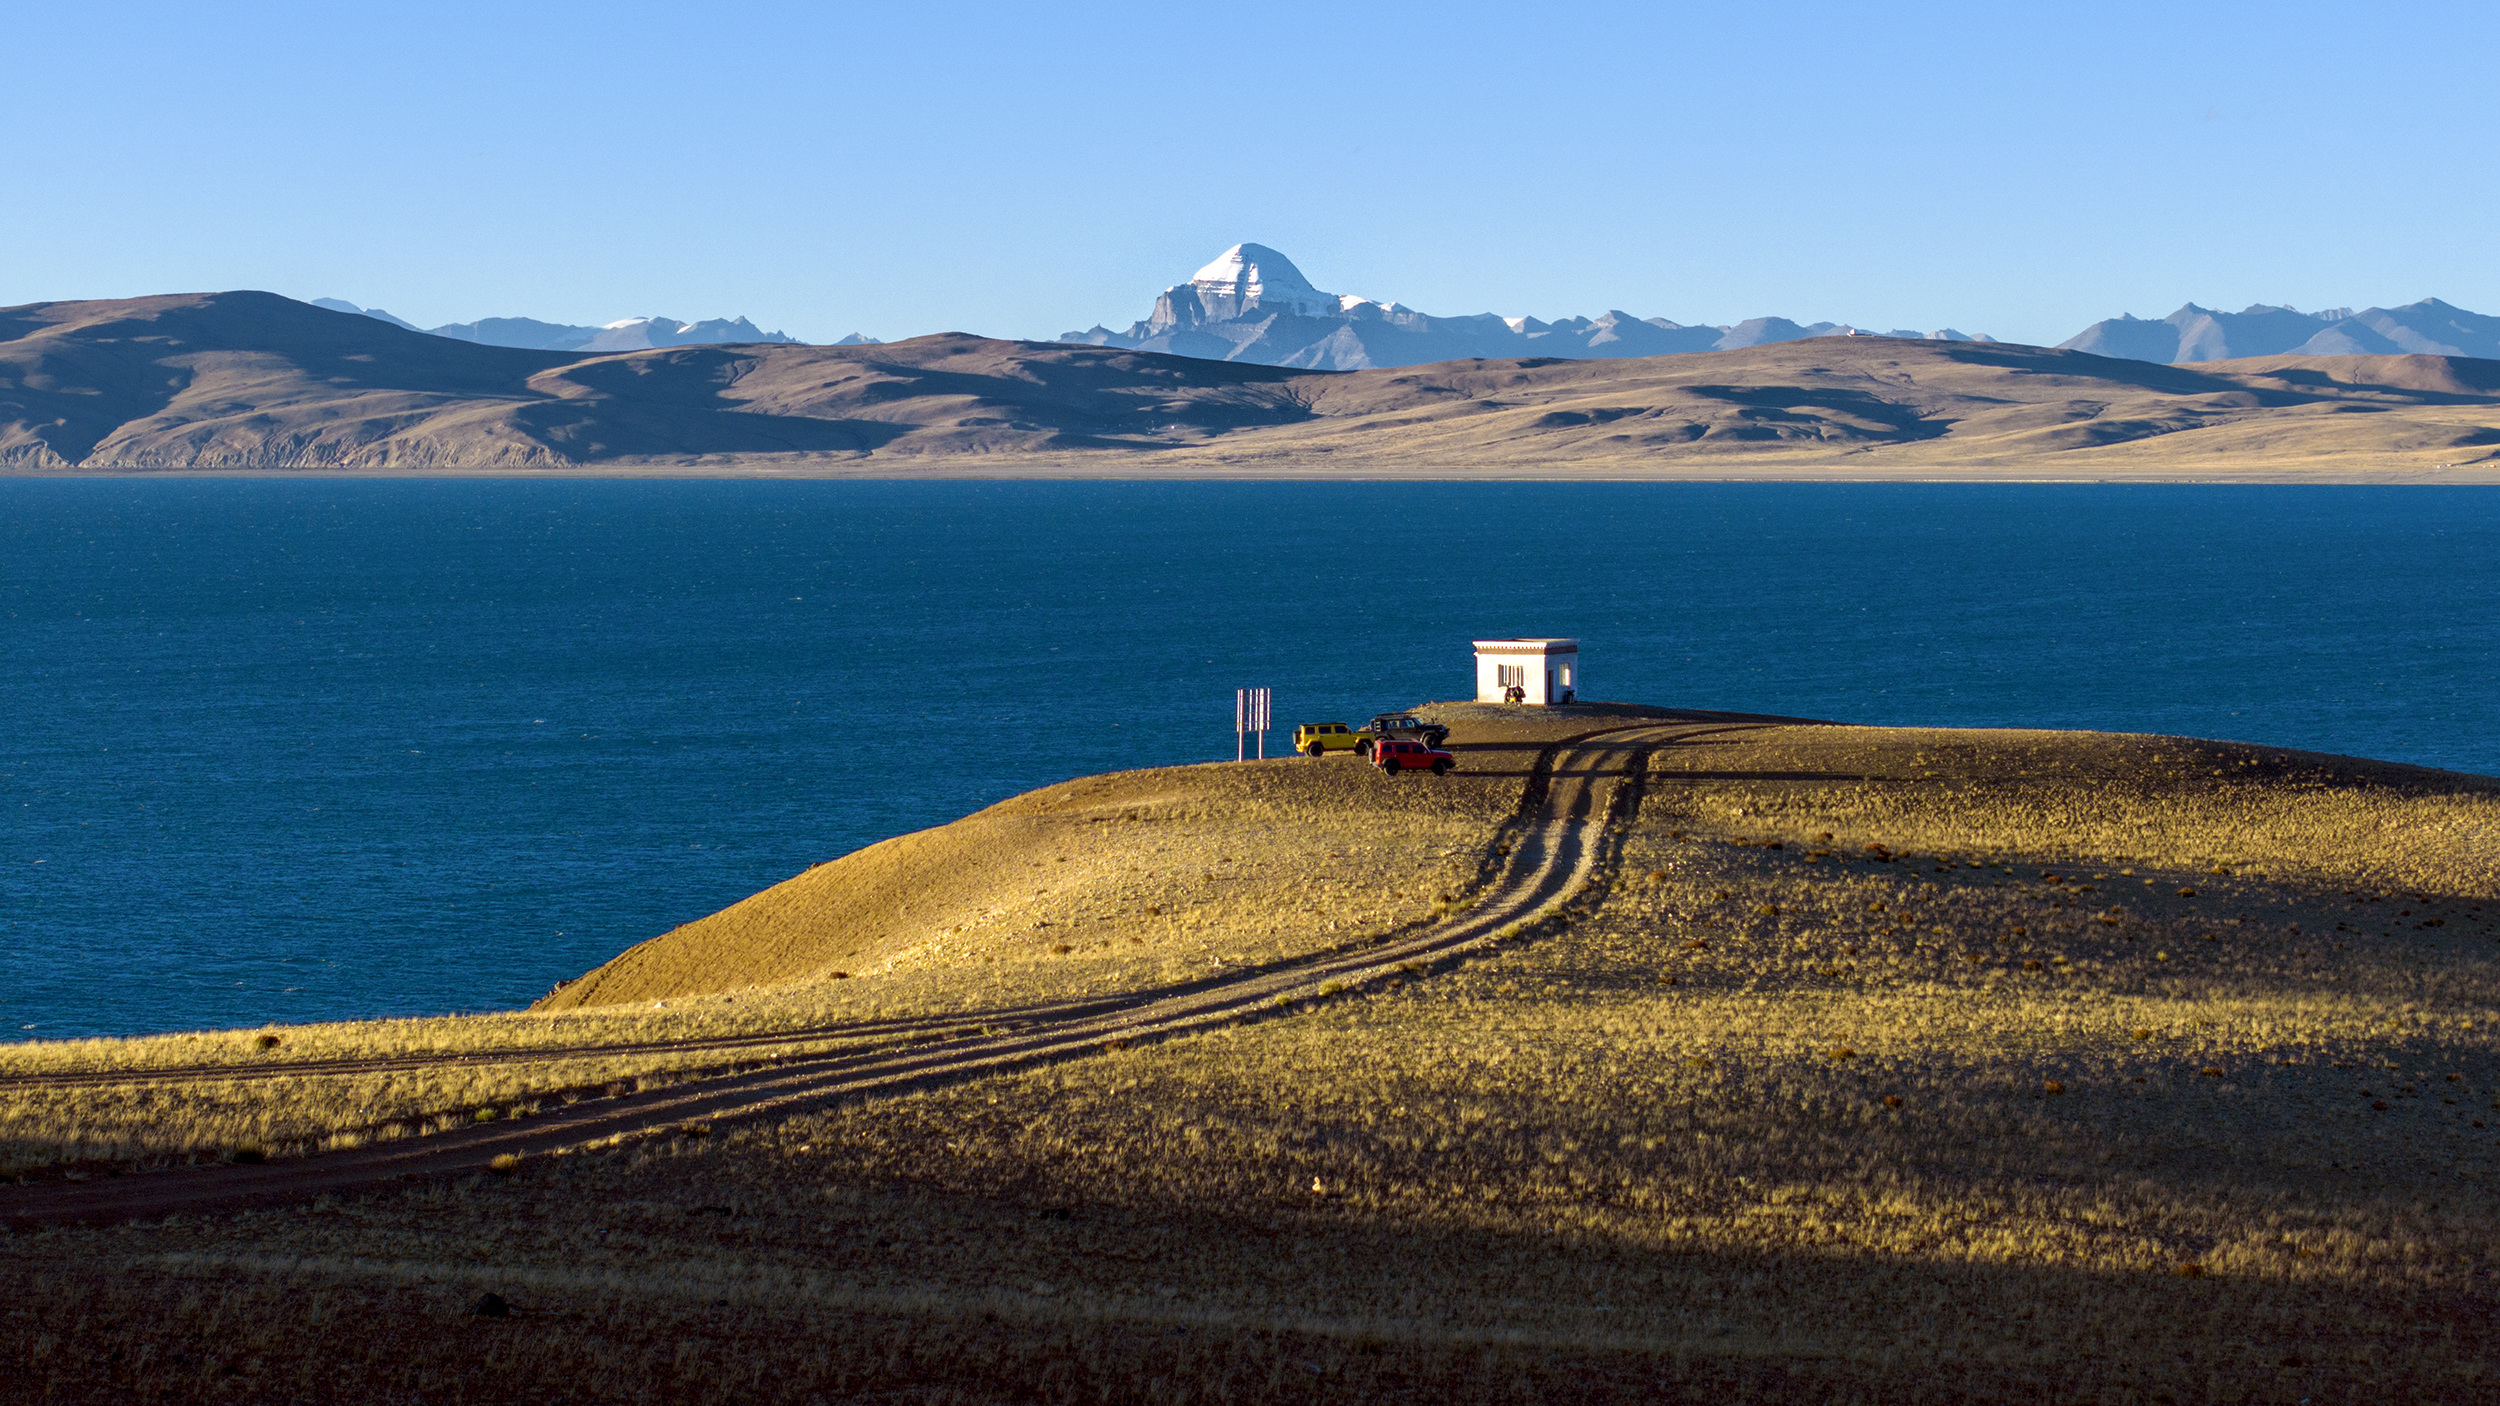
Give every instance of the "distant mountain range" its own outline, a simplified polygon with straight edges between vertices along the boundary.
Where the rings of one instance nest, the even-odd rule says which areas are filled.
[[[1261,244],[1235,245],[1189,278],[1159,295],[1149,316],[1120,332],[1103,326],[1062,334],[1059,341],[1296,368],[1361,370],[1476,357],[1615,358],[1730,350],[1819,337],[1868,335],[1947,342],[1995,342],[1997,338],[1950,329],[1878,331],[1846,324],[1764,317],[1730,325],[1692,326],[1620,312],[1548,322],[1526,317],[1427,315],[1400,304],[1320,291],[1285,255]],[[2500,359],[2500,319],[2429,299],[2399,308],[2335,309],[2313,313],[2262,305],[2231,314],[2189,304],[2161,321],[2124,316],[2097,323],[2059,347],[2126,359],[2176,365],[2273,355],[2430,354]]]
[[[2500,318],[2465,311],[2433,297],[2397,308],[2335,309],[2306,314],[2289,307],[2254,305],[2238,313],[2218,312],[2189,303],[2163,320],[2147,320],[2126,316],[2098,322],[2058,347],[2101,355],[2172,364],[2186,364],[2272,355],[2381,355],[2415,353],[2500,359]]]
[[[1474,358],[1616,359],[1733,350],[1825,337],[1872,336],[1933,342],[1997,343],[1994,337],[1951,329],[1879,331],[1843,323],[1760,317],[1729,325],[1690,325],[1618,311],[1552,321],[1492,314],[1436,317],[1395,302],[1321,291],[1288,257],[1268,246],[1242,242],[1157,297],[1148,316],[1120,332],[1101,325],[1060,335],[1059,342],[1295,369],[1348,370],[1400,367]],[[2095,323],[2057,348],[2175,366],[2254,357],[2423,354],[2500,360],[2500,319],[2429,298],[2402,307],[2308,311],[2258,304],[2232,314],[2189,304],[2159,321],[2125,315]],[[798,343],[782,331],[767,332],[745,317],[687,322],[665,317],[633,317],[593,328],[509,316],[421,329],[384,311],[322,297],[311,305],[445,338],[498,347],[595,354],[702,345]],[[854,332],[831,346],[879,346],[878,340]]]
[[[1663,357],[1461,359],[1423,368],[1325,372],[1089,346],[938,335],[878,346],[698,345],[601,352],[496,347],[416,331],[256,291],[0,307],[0,473],[244,470],[522,471],[618,465],[788,468],[883,474],[1288,477],[1721,477],[1772,471],[1820,476],[2181,478],[2257,475],[2349,481],[2377,474],[2500,481],[2500,361],[2436,355],[2281,356],[2184,367],[2009,344],[1841,336]]]
[[[343,300],[325,297],[311,300],[312,306],[374,318],[402,328],[484,345],[539,350],[602,352],[644,350],[659,347],[745,343],[797,344],[797,340],[779,331],[765,332],[744,316],[687,323],[668,317],[629,318],[597,327],[555,324],[528,318],[491,318],[422,329],[379,308],[364,308]],[[874,345],[877,340],[854,333],[834,345]]]
[[[1397,303],[1321,292],[1286,256],[1261,244],[1235,244],[1186,281],[1163,291],[1149,316],[1121,333],[1102,326],[1061,335],[1059,341],[1295,368],[1349,370],[1402,366],[1468,358],[1535,357],[1606,359],[1737,349],[1821,336],[1874,335],[1937,341],[1988,342],[1996,339],[1947,329],[1925,332],[1898,329],[1882,333],[1831,322],[1800,324],[1779,316],[1758,318],[1727,326],[1688,326],[1661,318],[1640,319],[1621,311],[1549,322],[1529,317],[1427,315]]]

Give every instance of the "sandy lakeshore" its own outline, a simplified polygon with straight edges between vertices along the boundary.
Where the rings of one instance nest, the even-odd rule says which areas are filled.
[[[1446,704],[1459,773],[1392,780],[1347,757],[1172,768],[1079,779],[839,858],[624,953],[524,1013],[25,1046],[0,1057],[0,1144],[13,1167],[0,1350],[26,1396],[51,1400],[618,1400],[757,1401],[1819,1399],[1935,1400],[2478,1399],[2491,1389],[2500,1070],[2500,780],[2231,743],[2121,734],[1891,729],[1606,705],[1531,711]]]

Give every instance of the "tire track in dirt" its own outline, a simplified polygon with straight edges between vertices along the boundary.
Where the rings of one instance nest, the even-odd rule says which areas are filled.
[[[582,1103],[523,1117],[266,1164],[181,1168],[0,1189],[0,1220],[14,1226],[142,1219],[205,1208],[284,1203],[401,1178],[487,1171],[497,1159],[562,1154],[697,1125],[783,1116],[847,1099],[933,1086],[1233,1023],[1296,1001],[1453,963],[1553,914],[1610,864],[1642,795],[1651,752],[1676,740],[1722,729],[1638,724],[1556,741],[1541,751],[1519,809],[1498,831],[1487,858],[1492,880],[1463,914],[1363,944],[1178,987],[1075,1003],[1014,1030],[779,1059],[768,1067]],[[1001,1015],[972,1013],[927,1023],[957,1028],[999,1023]],[[773,1039],[841,1038],[839,1027]],[[567,1053],[592,1058],[604,1049],[585,1045]]]
[[[1061,1016],[1104,1004],[1100,999],[1048,1003],[967,1014],[867,1021],[767,1033],[624,1042],[513,1046],[489,1049],[242,1064],[211,1063],[0,1076],[0,1091],[135,1085],[237,1082],[331,1075],[347,1075],[648,1054],[721,1051],[741,1056],[797,1045],[847,1040],[909,1038],[961,1030],[968,1026],[993,1025]]]

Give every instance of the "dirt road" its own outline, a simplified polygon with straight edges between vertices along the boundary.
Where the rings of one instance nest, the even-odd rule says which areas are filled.
[[[205,1208],[293,1201],[397,1178],[488,1170],[497,1158],[547,1156],[717,1121],[778,1117],[834,1101],[981,1075],[1245,1019],[1342,989],[1423,974],[1545,918],[1577,896],[1608,868],[1624,827],[1639,804],[1650,755],[1657,747],[1724,728],[1684,724],[1619,727],[1550,744],[1540,752],[1516,813],[1500,827],[1486,857],[1484,881],[1470,902],[1440,921],[1392,932],[1362,945],[1147,992],[1012,1010],[697,1042],[721,1052],[734,1071],[654,1090],[585,1099],[529,1116],[266,1164],[171,1169],[0,1188],[0,1219],[15,1225],[134,1220]],[[12,1080],[69,1088],[105,1082],[250,1078],[254,1070],[191,1068]],[[656,1048],[641,1043],[462,1056],[469,1060],[594,1056]],[[366,1071],[427,1063],[420,1057],[271,1068],[268,1075]],[[793,1044],[856,1040],[855,1048],[795,1055],[775,1053]]]

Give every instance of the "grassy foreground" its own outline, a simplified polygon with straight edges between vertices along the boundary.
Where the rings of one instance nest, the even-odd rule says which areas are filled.
[[[1616,863],[1563,914],[1465,966],[1330,996],[1236,1027],[923,1092],[303,1206],[8,1236],[0,1363],[28,1399],[901,1401],[1722,1399],[2080,1401],[2490,1399],[2499,1243],[2491,1156],[2500,1125],[2500,781],[2169,737],[1717,725],[1658,752]],[[351,1137],[385,1085],[418,1115],[457,1116],[494,1079],[514,1103],[667,1051],[328,1076],[315,1060],[402,1043],[416,1053],[809,1028],[829,1018],[979,1017],[1069,995],[1144,987],[1427,920],[1465,896],[1537,742],[1605,720],[1557,716],[1502,731],[1461,711],[1470,776],[1393,784],[1339,760],[1092,777],[836,862],[624,956],[532,1013],[427,1027],[371,1026],[42,1047],[13,1053],[1,1074],[299,1060],[300,1076],[155,1088],[142,1081],[0,1095],[0,1126],[20,1163],[209,1155],[224,1137]]]

